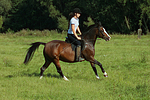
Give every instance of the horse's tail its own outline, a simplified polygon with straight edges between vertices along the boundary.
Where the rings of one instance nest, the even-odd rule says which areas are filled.
[[[32,45],[28,50],[27,54],[24,61],[24,64],[27,64],[32,58],[36,49],[42,44],[43,45],[47,44],[46,43],[40,42],[36,42],[31,44]]]

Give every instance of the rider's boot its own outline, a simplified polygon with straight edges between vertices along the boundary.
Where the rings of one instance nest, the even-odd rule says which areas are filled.
[[[77,57],[76,55],[76,61],[80,62],[85,60],[85,59],[81,57],[81,47],[82,46],[78,45],[76,51],[77,55],[76,53]]]

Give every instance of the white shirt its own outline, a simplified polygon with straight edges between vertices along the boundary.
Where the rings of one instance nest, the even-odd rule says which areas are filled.
[[[74,18],[71,18],[69,27],[68,32],[68,34],[74,34],[72,30],[71,25],[74,24],[75,26],[75,33],[79,25],[79,19],[77,17],[77,19],[73,17]]]

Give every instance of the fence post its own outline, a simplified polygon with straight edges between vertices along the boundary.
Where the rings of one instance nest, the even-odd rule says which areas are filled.
[[[141,39],[142,29],[140,27],[138,30],[138,39]]]

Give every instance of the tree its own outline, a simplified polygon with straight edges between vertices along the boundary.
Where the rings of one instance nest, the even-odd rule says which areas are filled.
[[[0,20],[1,26],[0,24],[1,27],[3,23],[3,28],[8,29],[10,29],[14,31],[18,31],[24,28],[35,29],[44,30],[42,29],[46,29],[53,30],[51,29],[67,30],[69,19],[69,14],[73,9],[77,7],[81,9],[82,13],[80,19],[80,28],[82,32],[86,27],[90,26],[89,18],[92,18],[90,19],[92,23],[98,22],[100,21],[105,28],[110,32],[117,32],[125,34],[129,34],[134,31],[135,31],[140,27],[142,28],[143,32],[149,32],[150,26],[150,0],[0,0]]]
[[[62,31],[66,31],[68,28],[68,22],[65,16],[62,15],[59,10],[57,10],[55,6],[54,6],[52,1],[54,0],[50,0],[50,1],[43,2],[42,0],[42,4],[46,6],[48,9],[49,13],[49,17],[50,17],[55,20],[55,21],[57,24],[57,28]]]
[[[11,1],[9,0],[0,0],[0,31],[1,33],[3,26],[2,28],[3,22],[5,18],[8,14],[8,11],[12,8],[11,3]]]
[[[139,25],[142,25],[147,34],[149,33],[149,27],[150,29],[149,25],[150,26],[149,22],[150,24],[150,1],[148,0],[143,0],[139,2],[140,4],[141,14],[139,22]]]
[[[8,29],[9,28],[15,31],[18,31],[25,28],[32,29],[40,29],[38,30],[47,29],[56,29],[56,25],[55,21],[51,18],[49,17],[49,13],[47,8],[40,3],[39,0],[21,0],[23,1],[18,1],[15,3],[13,4],[15,5],[13,9],[12,9],[10,13],[10,17],[6,19],[8,20],[6,21],[5,22],[5,27]],[[17,3],[19,4],[16,4]]]
[[[3,20],[1,15],[0,18],[0,33],[2,28],[3,22]]]
[[[2,16],[6,15],[11,8],[12,8],[11,5],[11,1],[9,0],[0,0],[0,15],[2,15]]]

